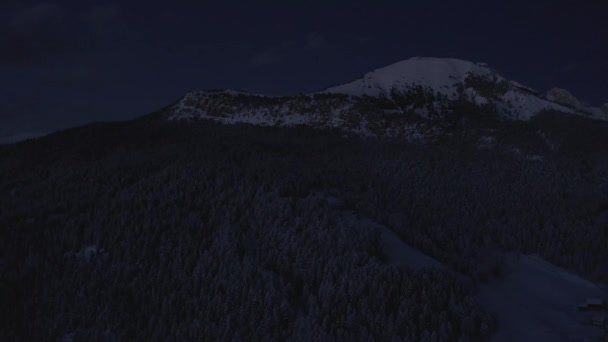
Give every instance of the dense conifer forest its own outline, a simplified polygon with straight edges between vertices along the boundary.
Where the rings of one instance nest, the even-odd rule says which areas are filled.
[[[166,123],[152,117],[125,123],[93,124],[0,149],[0,341],[36,340],[171,341],[200,340],[358,340],[465,341],[489,338],[496,328],[496,320],[476,303],[473,295],[478,284],[503,275],[502,252],[511,251],[537,255],[599,283],[608,283],[608,156],[605,125],[577,118],[540,115],[533,123],[498,124],[495,147],[479,148],[477,136],[459,133],[428,145],[410,145],[387,139],[364,139],[328,130],[221,125],[208,122]],[[341,207],[385,225],[409,243],[447,266],[451,271],[435,269],[416,270],[387,263],[377,231],[362,229],[340,218],[325,196],[339,199]]]

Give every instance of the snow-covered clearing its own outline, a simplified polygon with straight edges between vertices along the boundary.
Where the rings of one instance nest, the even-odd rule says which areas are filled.
[[[481,306],[497,318],[498,330],[492,341],[597,341],[604,331],[591,325],[591,313],[580,312],[577,305],[589,298],[608,298],[608,291],[574,274],[564,270],[536,256],[524,255],[518,257],[514,254],[505,254],[505,263],[507,268],[506,277],[499,279],[491,279],[488,283],[480,285],[476,298]],[[358,229],[377,229],[381,234],[381,242],[389,264],[406,266],[415,269],[436,268],[452,272],[441,263],[406,243],[387,227],[349,210],[340,209],[341,201],[328,195],[321,195],[346,223]]]
[[[602,329],[591,326],[589,315],[578,311],[577,305],[588,298],[605,296],[606,291],[599,288],[592,283],[562,269],[536,256],[522,256],[518,259],[513,253],[504,257],[509,271],[506,277],[500,280],[492,280],[487,284],[481,286],[477,297],[481,305],[497,318],[498,331],[493,340],[498,341],[585,341],[601,335]]]

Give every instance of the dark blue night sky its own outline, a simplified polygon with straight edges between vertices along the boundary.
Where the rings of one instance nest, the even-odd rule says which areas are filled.
[[[175,100],[189,90],[212,88],[236,88],[258,93],[289,94],[314,91],[353,79],[372,69],[415,56],[451,57],[488,63],[504,75],[541,91],[556,86],[568,89],[580,99],[596,105],[608,102],[608,6],[605,1],[230,1],[124,1],[68,1],[46,2],[4,0],[0,14],[0,135],[48,131],[92,121],[132,118],[157,109]]]

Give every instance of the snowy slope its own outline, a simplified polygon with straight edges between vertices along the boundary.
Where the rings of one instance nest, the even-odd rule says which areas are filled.
[[[501,278],[493,278],[481,285],[475,297],[481,306],[496,317],[498,325],[498,332],[492,337],[492,341],[578,341],[591,340],[601,335],[602,331],[590,324],[590,314],[578,311],[578,304],[589,298],[602,298],[608,294],[605,290],[574,274],[552,264],[537,256],[531,255],[516,256],[513,252],[503,255],[507,274]],[[380,233],[380,241],[388,265],[403,266],[418,270],[432,268],[448,272],[462,279],[466,277],[450,270],[438,261],[405,242],[389,228],[362,215],[346,209],[341,209],[330,205],[343,223],[355,229],[376,231]],[[323,198],[329,203],[342,203],[341,200],[323,193],[315,193],[312,198]]]
[[[462,99],[481,106],[486,105],[495,106],[499,115],[504,118],[518,120],[528,120],[533,116],[544,110],[553,110],[571,113],[575,111],[556,102],[552,102],[538,97],[535,91],[515,81],[508,81],[495,70],[491,69],[487,64],[448,58],[415,57],[378,69],[366,74],[362,78],[346,84],[328,88],[323,92],[346,94],[354,96],[394,97],[394,93],[406,94],[420,87],[431,96],[435,97],[434,102],[441,102],[436,98],[438,94],[447,102]]]
[[[491,76],[497,74],[484,64],[449,58],[433,58],[415,57],[373,71],[367,74],[362,78],[349,83],[328,88],[324,92],[348,94],[355,96],[377,96],[388,95],[394,89],[401,90],[413,85],[421,85],[429,87],[435,92],[441,93],[452,99],[457,98],[456,86],[464,81],[469,73]]]
[[[477,297],[481,305],[497,318],[498,332],[493,338],[494,341],[577,341],[597,340],[602,333],[601,329],[591,326],[589,315],[578,311],[577,306],[588,298],[601,297],[606,296],[606,291],[597,287],[592,283],[560,268],[536,256],[526,255],[519,257],[509,253],[505,259],[508,269],[507,276],[503,279],[496,279],[487,284],[482,285]]]
[[[608,120],[608,106],[604,105],[603,107],[593,107],[586,105],[582,102],[577,99],[572,93],[567,90],[559,88],[553,88],[546,92],[544,98],[550,101],[563,105],[576,111],[581,114],[589,116],[595,118],[599,119]]]

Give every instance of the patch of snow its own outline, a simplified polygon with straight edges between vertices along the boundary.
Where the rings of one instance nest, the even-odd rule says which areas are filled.
[[[478,92],[471,88],[467,88],[464,92],[464,96],[471,101],[477,105],[480,106],[490,103],[488,99],[480,95]]]
[[[486,284],[481,286],[477,297],[480,304],[497,318],[498,328],[498,333],[494,336],[493,341],[580,341],[594,339],[602,333],[601,329],[588,325],[589,319],[584,313],[578,311],[578,304],[588,298],[606,296],[605,291],[576,275],[557,267],[537,256],[508,254],[504,259],[508,270],[504,279],[495,279]]]
[[[97,246],[95,245],[89,245],[87,246],[86,246],[78,252],[76,254],[77,257],[87,261],[89,261],[94,257],[97,255],[98,251],[99,251]]]
[[[551,110],[568,113],[576,114],[576,112],[568,107],[542,99],[538,97],[511,90],[502,96],[503,101],[499,104],[499,110],[506,115],[510,113],[515,113],[516,116],[511,118],[518,120],[522,120],[526,121],[531,119],[535,115],[546,110]]]

